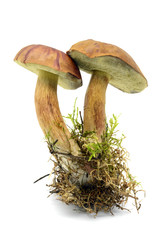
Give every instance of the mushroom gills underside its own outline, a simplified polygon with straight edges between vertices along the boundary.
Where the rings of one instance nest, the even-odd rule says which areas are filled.
[[[47,66],[37,64],[29,63],[23,63],[19,61],[15,61],[16,63],[30,71],[38,75],[40,71],[45,71],[59,76],[58,80],[58,84],[65,89],[70,89],[70,90],[78,88],[82,83],[81,79],[79,79],[74,76],[68,72],[66,73],[59,71],[54,70],[54,69]]]
[[[109,83],[113,86],[125,92],[130,93],[136,93],[140,92],[146,88],[147,86],[147,82],[145,78],[139,73],[126,63],[120,59],[115,57],[109,56],[104,56],[100,57],[90,58],[83,54],[79,52],[75,51],[71,51],[69,54],[74,60],[80,68],[81,69],[89,73],[91,73],[96,70],[96,71],[100,71],[105,72],[109,80]]]

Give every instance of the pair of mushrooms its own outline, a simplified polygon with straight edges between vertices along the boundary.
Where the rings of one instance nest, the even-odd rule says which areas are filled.
[[[82,80],[79,68],[91,74],[91,79],[85,96],[84,109],[84,131],[95,131],[99,141],[102,141],[101,137],[106,130],[105,97],[106,90],[108,83],[121,90],[128,93],[137,93],[143,90],[147,85],[147,81],[137,65],[131,57],[123,50],[116,46],[92,40],[86,40],[77,43],[71,47],[67,54],[53,48],[42,45],[31,45],[24,48],[19,51],[14,60],[20,65],[37,74],[38,78],[35,93],[35,104],[38,121],[45,135],[48,134],[51,142],[59,141],[56,144],[57,151],[66,153],[70,153],[76,156],[80,154],[80,150],[78,144],[72,139],[69,131],[65,124],[62,116],[60,112],[57,96],[57,84],[66,89],[75,89],[82,86]]]

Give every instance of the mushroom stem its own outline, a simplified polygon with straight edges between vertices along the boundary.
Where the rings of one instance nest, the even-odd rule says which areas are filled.
[[[73,139],[70,139],[71,135],[68,129],[65,124],[59,108],[59,105],[57,97],[57,90],[58,76],[52,73],[47,72],[43,71],[40,71],[39,74],[35,92],[35,104],[37,116],[40,125],[45,135],[48,135],[50,142],[54,143],[57,139],[58,141],[55,145],[59,148],[56,150],[68,153],[72,153],[74,155],[78,155],[79,148],[77,143],[75,143]]]
[[[101,72],[97,71],[93,71],[89,85],[85,96],[84,109],[84,131],[95,131],[98,138],[99,143],[100,142],[102,141],[101,137],[106,130],[106,123],[105,104],[105,96],[106,90],[108,83],[108,78]]]

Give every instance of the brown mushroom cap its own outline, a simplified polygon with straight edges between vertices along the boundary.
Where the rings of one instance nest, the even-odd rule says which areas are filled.
[[[87,72],[91,73],[96,70],[101,72],[106,73],[107,78],[109,79],[109,83],[115,87],[125,92],[132,93],[136,93],[141,91],[147,87],[147,81],[137,65],[130,55],[120,48],[114,45],[109,44],[96,41],[89,39],[90,40],[85,40],[77,43],[71,47],[67,54],[72,57],[79,67],[83,70]]]
[[[66,89],[75,89],[81,86],[82,84],[81,76],[78,68],[71,58],[66,54],[61,51],[58,50],[47,46],[41,45],[29,45],[19,51],[14,59],[15,62],[38,75],[41,70],[55,74],[59,76],[58,80],[58,84],[62,87]]]

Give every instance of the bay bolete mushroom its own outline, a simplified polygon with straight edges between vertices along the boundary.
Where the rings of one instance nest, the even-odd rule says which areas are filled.
[[[57,96],[57,84],[66,89],[75,89],[81,86],[82,84],[81,76],[78,68],[71,58],[67,55],[60,51],[50,47],[42,45],[29,45],[18,52],[14,59],[15,62],[27,69],[37,74],[38,78],[35,93],[35,104],[37,116],[40,125],[45,135],[48,135],[52,143],[58,140],[56,144],[56,150],[67,153],[72,153],[77,155],[79,150],[78,144],[74,142],[68,129],[65,124],[62,116],[60,112]]]
[[[77,64],[81,69],[87,72],[92,74],[90,82],[85,96],[84,111],[84,131],[96,131],[97,136],[99,141],[101,141],[101,137],[106,130],[105,98],[106,89],[109,82],[113,86],[125,92],[130,93],[137,93],[141,91],[147,87],[147,81],[146,79],[137,65],[130,55],[120,48],[114,45],[109,44],[89,39],[87,40],[81,41],[73,45],[67,53]]]

